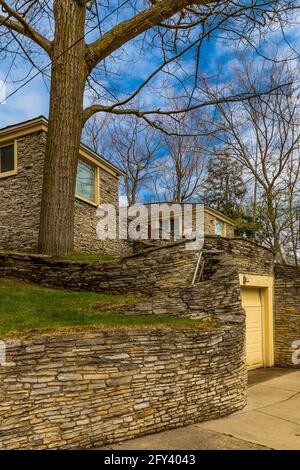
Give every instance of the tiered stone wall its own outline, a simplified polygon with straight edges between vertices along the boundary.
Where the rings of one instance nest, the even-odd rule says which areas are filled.
[[[241,307],[241,303],[239,279],[237,269],[232,257],[223,253],[215,254],[206,253],[204,255],[207,264],[209,258],[213,263],[214,271],[212,275],[209,271],[209,278],[192,286],[190,282],[183,286],[165,288],[163,287],[154,295],[144,298],[136,304],[126,308],[126,313],[131,312],[143,314],[173,315],[186,316],[193,318],[211,319],[216,317],[219,321],[227,323],[244,322],[244,312]]]
[[[185,249],[184,243],[178,243],[172,246],[159,248],[124,258],[121,260],[108,263],[88,262],[79,262],[59,260],[47,256],[18,254],[14,253],[0,253],[0,276],[10,276],[44,285],[55,287],[62,287],[67,289],[97,291],[116,293],[137,293],[145,295],[151,295],[163,289],[185,286],[191,283],[197,257],[197,252]]]
[[[241,307],[240,291],[238,273],[270,274],[273,270],[272,253],[248,241],[225,239],[218,237],[206,237],[204,248],[205,267],[204,272],[204,281],[191,285],[199,252],[186,249],[186,241],[145,250],[138,254],[109,263],[82,263],[65,261],[34,255],[0,254],[0,276],[12,276],[42,285],[78,290],[118,293],[130,293],[143,298],[131,306],[126,306],[126,313],[181,315],[196,318],[209,318],[217,316],[220,321],[242,322],[244,317]]]
[[[0,250],[21,250],[27,252],[37,252],[39,232],[41,198],[46,140],[46,132],[37,132],[17,139],[18,171],[17,175],[0,179]],[[97,239],[96,226],[99,220],[96,216],[96,207],[77,199],[75,199],[75,216],[74,239],[75,250],[86,253],[92,253],[104,251],[108,253],[127,254],[132,252],[131,244],[124,241],[107,240],[103,241]],[[118,179],[101,168],[99,187],[101,203],[111,203],[118,207]]]
[[[0,366],[0,449],[64,449],[97,447],[142,435],[223,416],[243,408],[246,402],[246,380],[243,324],[206,331],[199,329],[156,329],[152,328],[81,331],[77,332],[37,335],[7,341],[7,366]]]
[[[300,350],[300,267],[276,265],[275,270],[275,280],[274,293],[275,297],[274,308],[275,330],[274,334],[275,348],[275,364],[284,367],[300,367],[300,364],[293,363],[292,356],[296,349]],[[295,341],[299,341],[298,346],[291,347]],[[300,352],[297,358],[300,359]]]
[[[49,286],[79,290],[106,291],[120,293],[140,293],[145,295],[154,294],[162,290],[190,286],[192,281],[198,255],[198,251],[185,249],[186,240],[171,244],[147,249],[140,252],[109,263],[66,261],[47,256],[29,254],[7,253],[0,253],[0,276],[11,276]],[[216,236],[205,237],[204,250],[209,251],[213,250],[230,256],[232,261],[227,260],[227,265],[235,265],[238,272],[243,273],[263,275],[273,275],[273,254],[266,249],[249,241],[238,239],[229,239]],[[205,254],[205,260],[210,259],[211,255]]]
[[[261,275],[267,275],[272,276],[274,272],[274,261],[272,252],[266,248],[251,241],[240,238],[226,238],[218,236],[205,237],[204,249],[216,249],[221,250],[230,255],[231,255],[235,262],[239,273],[243,273]]]

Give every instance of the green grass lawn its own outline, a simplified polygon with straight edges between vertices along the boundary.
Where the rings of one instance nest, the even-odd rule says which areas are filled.
[[[62,258],[67,260],[74,261],[79,261],[86,262],[84,261],[101,262],[107,262],[112,261],[118,259],[117,255],[112,255],[105,253],[88,254],[80,253],[73,253],[72,255],[66,256],[62,256]]]
[[[23,331],[35,329],[55,329],[63,327],[69,327],[106,326],[110,327],[127,326],[154,326],[165,325],[183,327],[192,327],[210,329],[215,326],[210,323],[178,317],[146,315],[125,315],[117,312],[118,306],[135,302],[134,297],[86,292],[74,292],[41,287],[15,280],[0,278],[0,335],[4,335],[14,331]]]

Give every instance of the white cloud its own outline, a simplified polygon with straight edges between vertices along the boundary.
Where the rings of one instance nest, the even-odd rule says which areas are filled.
[[[36,79],[36,80],[27,85],[15,94],[11,96],[8,96],[15,90],[10,86],[6,86],[6,94],[7,98],[4,104],[0,105],[0,128],[36,117],[40,115],[48,115],[49,96],[44,84],[41,80]]]
[[[2,80],[0,80],[0,101],[1,105],[4,105],[5,104],[6,94],[6,85],[4,81]]]

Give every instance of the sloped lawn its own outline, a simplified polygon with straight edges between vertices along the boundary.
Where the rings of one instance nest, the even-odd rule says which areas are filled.
[[[182,327],[192,327],[210,329],[213,325],[209,323],[178,317],[146,315],[126,315],[118,312],[118,307],[135,302],[133,297],[86,292],[74,292],[41,287],[15,280],[0,278],[0,336],[13,331],[20,331],[36,329],[56,329],[61,327],[109,326],[113,327],[122,326],[143,326],[166,325]]]
[[[74,253],[74,254],[67,256],[62,257],[62,259],[71,261],[84,262],[99,262],[101,263],[113,261],[118,259],[121,258],[117,256],[104,253],[90,254]]]

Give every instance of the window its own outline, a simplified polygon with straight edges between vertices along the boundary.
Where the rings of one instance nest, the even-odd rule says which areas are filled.
[[[171,217],[170,220],[170,233],[172,238],[180,239],[181,237],[181,235],[180,218],[176,217],[177,218]]]
[[[14,148],[14,144],[8,144],[10,145],[5,145],[0,147],[0,176],[6,176],[6,175],[15,173],[16,169],[15,155]]]
[[[223,236],[224,234],[224,223],[218,220],[216,220],[215,223],[215,234],[218,235]]]
[[[86,200],[93,203],[96,203],[96,189],[95,185],[96,177],[95,179],[96,173],[96,167],[82,160],[78,160],[77,172],[76,187],[76,196],[77,196]]]

